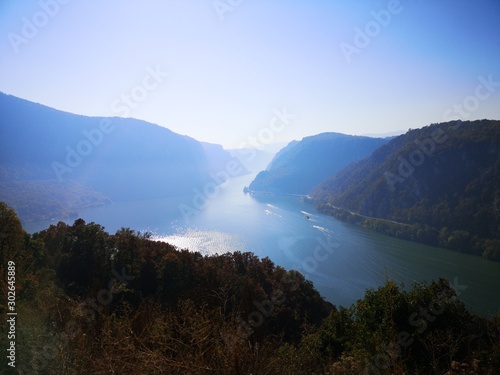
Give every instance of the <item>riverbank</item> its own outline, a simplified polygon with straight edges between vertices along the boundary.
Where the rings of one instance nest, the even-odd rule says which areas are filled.
[[[471,254],[481,256],[485,259],[493,261],[500,262],[500,257],[494,249],[497,244],[486,241],[482,244],[476,246],[485,250],[478,252],[472,252],[460,251],[460,249],[448,244],[460,241],[458,238],[454,241],[454,236],[458,236],[457,231],[449,233],[446,228],[437,229],[429,226],[417,223],[411,224],[399,222],[387,219],[367,216],[342,208],[334,206],[328,203],[315,201],[314,204],[318,211],[336,218],[345,222],[358,225],[392,237],[416,242],[431,246],[442,247],[452,250]],[[492,251],[488,251],[489,247],[492,247]]]

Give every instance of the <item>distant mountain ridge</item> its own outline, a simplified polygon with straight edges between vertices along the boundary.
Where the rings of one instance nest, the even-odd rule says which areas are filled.
[[[481,255],[486,258],[500,260],[500,121],[490,120],[468,122],[458,121],[431,125],[420,129],[411,130],[377,149],[368,157],[346,167],[316,187],[312,195],[319,210],[350,221],[358,222],[382,232],[399,237]]]
[[[330,132],[303,138],[301,141],[293,141],[277,153],[265,171],[259,173],[249,187],[251,191],[287,194],[307,194],[322,181],[353,161],[359,160],[368,155],[379,146],[388,142],[388,139],[354,136]]]
[[[16,208],[22,206],[26,210],[20,216],[25,220],[36,220],[49,215],[43,202],[37,198],[37,189],[58,189],[62,191],[77,183],[80,194],[87,197],[82,200],[86,203],[82,205],[74,195],[69,205],[55,200],[50,204],[58,205],[49,214],[61,213],[62,207],[71,207],[72,210],[87,206],[90,200],[99,205],[110,200],[125,200],[148,199],[187,194],[213,180],[213,174],[218,172],[219,166],[237,160],[221,147],[211,147],[208,156],[206,147],[195,139],[175,133],[161,126],[130,118],[87,117],[61,111],[9,95],[0,93],[0,180],[0,200],[7,198],[7,202]],[[24,197],[11,190],[14,185],[19,187],[22,181],[27,181],[23,186],[30,197]],[[244,173],[244,167],[238,162],[239,173]],[[29,207],[36,215],[28,215]],[[217,159],[216,166],[210,163]]]

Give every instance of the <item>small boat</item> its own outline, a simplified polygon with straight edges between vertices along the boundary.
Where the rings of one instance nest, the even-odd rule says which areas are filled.
[[[310,216],[306,214],[305,216],[304,214],[304,219],[305,217],[308,221],[310,218]]]

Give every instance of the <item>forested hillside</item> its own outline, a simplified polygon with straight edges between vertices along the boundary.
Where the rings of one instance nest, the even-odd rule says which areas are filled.
[[[191,194],[194,188],[202,188],[208,182],[214,182],[214,174],[225,171],[230,162],[233,175],[247,172],[241,163],[218,145],[204,145],[192,138],[177,134],[163,127],[131,118],[105,117],[87,117],[64,112],[8,95],[0,92],[0,198],[13,206],[24,221],[31,221],[55,217],[70,217],[81,208],[122,200],[137,200]],[[56,191],[58,199],[53,199]]]
[[[376,290],[368,290],[364,298],[350,307],[335,307],[323,299],[309,282],[299,272],[284,270],[267,258],[261,259],[250,253],[239,252],[210,256],[175,248],[167,243],[155,241],[147,234],[123,228],[114,234],[107,233],[102,226],[78,219],[71,226],[61,222],[33,235],[25,233],[14,211],[0,201],[0,275],[15,274],[15,283],[0,278],[0,294],[7,297],[7,289],[15,285],[15,301],[7,306],[5,298],[0,303],[0,314],[6,317],[7,308],[17,311],[15,369],[7,364],[13,361],[3,354],[0,364],[2,373],[53,374],[214,374],[230,375],[243,374],[470,374],[495,375],[500,367],[500,320],[494,317],[486,319],[469,313],[446,280],[438,280],[428,285],[417,284],[405,292],[391,281]],[[1,319],[0,330],[7,333],[7,320]]]
[[[367,156],[378,147],[388,141],[388,139],[353,136],[336,133],[324,133],[318,135],[307,137],[299,141],[293,141],[280,151],[271,162],[265,171],[260,172],[249,186],[250,190],[257,192],[269,192],[281,194],[307,194],[324,179],[330,176],[348,164]]]
[[[347,220],[357,222],[387,234],[484,256],[488,259],[500,260],[500,121],[483,120],[468,122],[458,121],[432,125],[419,129],[411,130],[377,149],[371,156],[350,165],[322,183],[314,190],[313,197],[319,210],[332,214]]]

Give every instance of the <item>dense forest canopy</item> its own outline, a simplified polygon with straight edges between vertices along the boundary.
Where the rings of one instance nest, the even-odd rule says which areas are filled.
[[[33,235],[26,234],[13,209],[0,202],[0,273],[5,275],[8,260],[16,264],[16,308],[20,317],[16,334],[18,353],[16,373],[37,374],[127,373],[142,374],[398,374],[496,374],[500,364],[500,317],[485,318],[471,314],[457,298],[455,290],[445,279],[427,284],[416,284],[408,291],[390,281],[376,290],[367,290],[365,297],[350,307],[335,306],[323,299],[311,284],[298,271],[287,271],[267,258],[259,259],[253,254],[239,252],[208,256],[176,248],[167,243],[156,241],[148,234],[124,228],[113,234],[107,233],[101,225],[77,219],[72,226],[61,222]],[[2,295],[7,295],[7,279],[1,278],[0,285]],[[0,303],[0,313],[5,315],[7,307],[3,299]],[[2,369],[8,369],[7,358],[2,356]],[[7,321],[2,320],[2,333]]]
[[[481,255],[488,259],[500,260],[500,121],[481,120],[469,122],[457,121],[433,125],[409,131],[377,149],[369,157],[348,166],[320,184],[312,194],[319,210],[350,221],[361,223],[366,226],[390,235],[465,252]]]
[[[281,194],[307,194],[317,185],[326,178],[332,175],[350,163],[361,159],[367,156],[378,147],[386,143],[388,139],[354,136],[337,133],[324,133],[307,137],[299,141],[293,141],[277,153],[265,171],[260,172],[250,184],[249,189],[256,192],[269,192]]]

